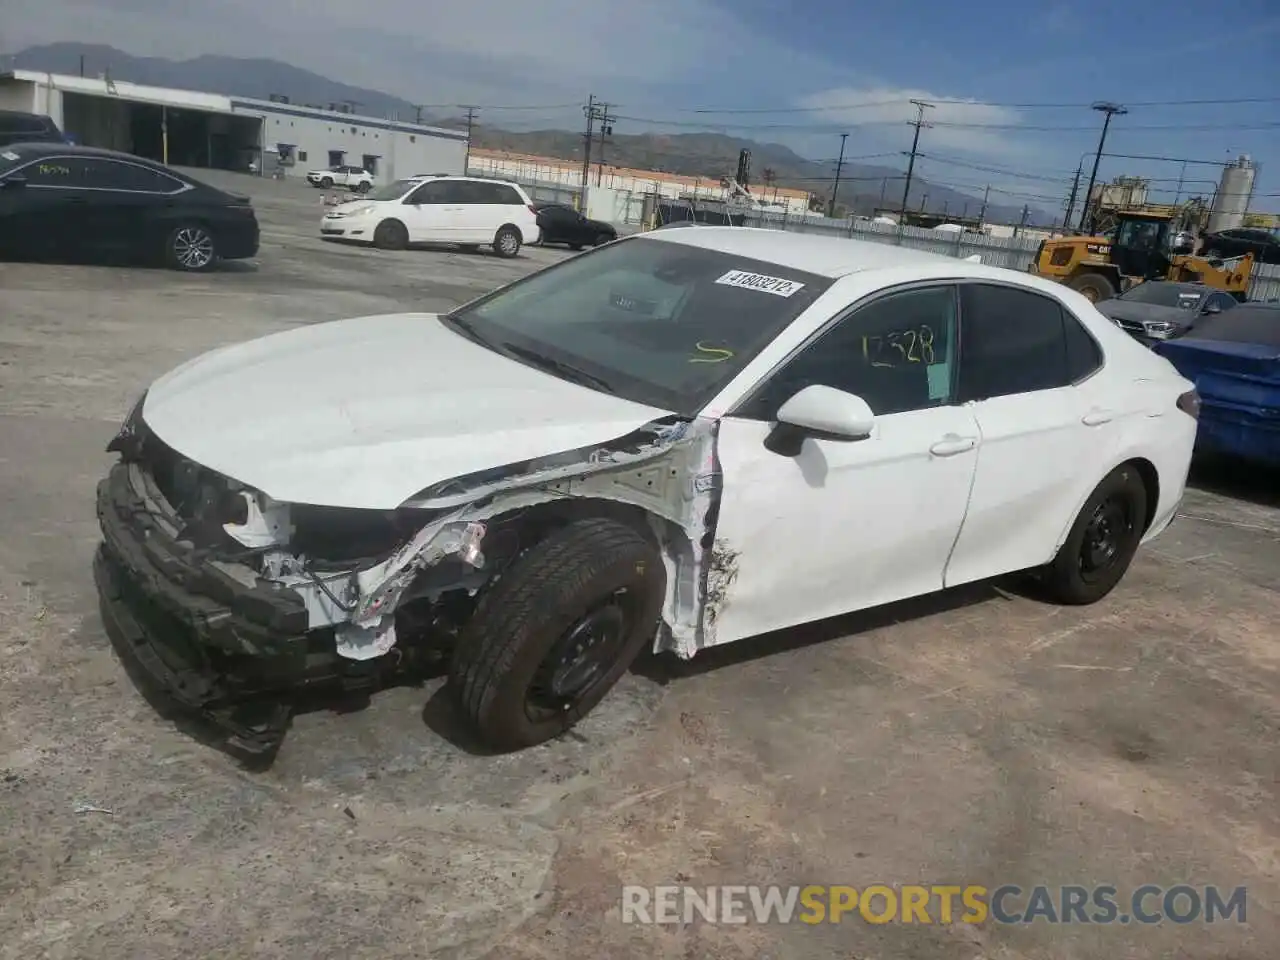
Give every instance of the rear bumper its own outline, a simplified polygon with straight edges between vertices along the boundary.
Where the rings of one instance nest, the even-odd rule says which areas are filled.
[[[220,229],[217,235],[220,258],[229,260],[254,258],[258,253],[260,244],[260,228],[255,219],[246,225]]]

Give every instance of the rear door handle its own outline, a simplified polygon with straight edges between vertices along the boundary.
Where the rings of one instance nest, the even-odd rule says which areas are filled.
[[[1088,426],[1098,426],[1108,423],[1112,420],[1114,415],[1111,410],[1093,410],[1085,414],[1082,418],[1082,423]]]
[[[934,443],[930,448],[930,453],[936,456],[945,457],[957,455],[973,449],[976,445],[976,438],[970,437],[962,437],[955,435],[949,435]]]

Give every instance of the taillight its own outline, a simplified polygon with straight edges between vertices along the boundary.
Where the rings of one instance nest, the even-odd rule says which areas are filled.
[[[1191,417],[1198,420],[1202,404],[1200,395],[1197,390],[1193,389],[1180,395],[1177,400],[1177,408]]]

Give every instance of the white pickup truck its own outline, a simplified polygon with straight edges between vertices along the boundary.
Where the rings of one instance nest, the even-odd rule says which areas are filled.
[[[345,187],[355,192],[364,193],[371,189],[374,179],[371,173],[358,166],[339,165],[327,169],[307,172],[306,178],[309,183],[320,188]]]

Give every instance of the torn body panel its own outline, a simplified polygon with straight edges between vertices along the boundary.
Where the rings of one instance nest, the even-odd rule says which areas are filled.
[[[292,525],[287,504],[279,504],[260,494],[245,494],[248,505],[243,522],[223,524],[223,530],[241,545],[259,551],[257,572],[238,564],[222,564],[229,576],[237,565],[244,575],[262,577],[302,598],[312,630],[333,627],[337,654],[353,661],[384,656],[396,643],[396,610],[406,601],[460,589],[474,595],[495,572],[487,569],[484,540],[491,525],[553,501],[608,501],[643,510],[667,569],[667,595],[655,650],[672,650],[686,659],[708,643],[715,617],[706,617],[707,579],[704,558],[713,540],[722,483],[715,451],[718,421],[697,419],[656,421],[608,446],[592,447],[448,481],[423,491],[404,506],[429,518],[412,536],[377,562],[337,570],[318,567],[309,557],[291,551]],[[430,582],[429,574],[450,560],[450,576]]]

